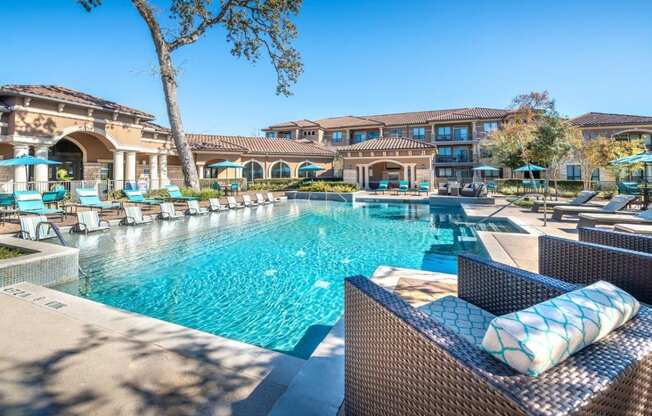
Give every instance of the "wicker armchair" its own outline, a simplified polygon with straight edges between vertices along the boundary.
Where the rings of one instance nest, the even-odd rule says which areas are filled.
[[[596,244],[542,235],[539,239],[539,273],[572,283],[586,285],[602,280],[607,281],[630,293],[640,301],[652,305],[652,254]]]
[[[558,366],[535,378],[519,374],[409,305],[394,293],[380,287],[362,276],[347,278],[345,293],[345,412],[346,416],[469,415],[652,415],[652,311],[644,306],[636,318],[598,343],[579,352]],[[497,315],[519,310],[574,289],[575,285],[517,269],[470,255],[460,255],[459,260],[459,297]]]
[[[580,241],[620,248],[648,253],[652,254],[652,236],[620,232],[597,228],[588,228],[578,227]]]

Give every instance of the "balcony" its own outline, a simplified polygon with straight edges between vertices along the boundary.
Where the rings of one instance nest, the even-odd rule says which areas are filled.
[[[451,156],[437,155],[434,161],[435,164],[473,164],[475,159],[470,155],[465,155]]]

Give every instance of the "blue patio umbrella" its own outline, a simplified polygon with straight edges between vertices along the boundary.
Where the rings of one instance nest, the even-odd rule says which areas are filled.
[[[483,165],[481,166],[480,166],[472,168],[472,170],[477,171],[499,171],[499,169],[492,166],[487,165]]]
[[[28,177],[28,166],[41,165],[57,165],[61,164],[61,162],[45,159],[37,158],[33,156],[29,155],[23,155],[10,159],[0,160],[0,167],[25,166],[26,175],[24,176]]]
[[[643,176],[645,185],[643,191],[643,209],[646,209],[649,204],[649,190],[647,185],[648,181],[647,169],[649,164],[652,164],[652,153],[648,152],[643,152],[638,154],[624,157],[611,161],[610,164],[620,166],[630,165],[639,163],[644,165]]]
[[[532,164],[529,164],[522,166],[514,170],[514,172],[527,172],[544,171],[547,169],[546,168],[536,165]]]
[[[231,161],[226,160],[224,161],[215,163],[208,165],[206,165],[210,168],[220,168],[227,169],[231,168],[236,169],[242,169],[245,167],[244,166],[238,163]]]
[[[299,172],[310,172],[314,173],[318,171],[322,171],[325,170],[325,169],[317,165],[312,164],[308,164],[299,168]]]

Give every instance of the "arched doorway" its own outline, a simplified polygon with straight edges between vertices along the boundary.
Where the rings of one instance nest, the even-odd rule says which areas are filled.
[[[50,147],[48,154],[48,159],[60,162],[62,164],[50,166],[49,171],[49,180],[55,181],[63,179],[63,170],[65,170],[68,178],[72,180],[82,180],[84,177],[84,168],[83,164],[84,158],[83,151],[78,145],[71,141],[63,138],[54,145]],[[60,172],[59,177],[57,172]]]
[[[312,163],[308,161],[300,163],[297,167],[297,177],[302,178],[313,178],[317,175],[315,171],[301,171],[301,168],[305,166],[311,165]]]
[[[291,178],[291,171],[290,166],[286,163],[282,161],[278,161],[271,166],[271,173],[270,177],[275,179],[286,178]]]
[[[244,164],[243,171],[243,177],[249,182],[259,179],[263,179],[264,175],[263,166],[259,162],[255,161],[249,161]]]

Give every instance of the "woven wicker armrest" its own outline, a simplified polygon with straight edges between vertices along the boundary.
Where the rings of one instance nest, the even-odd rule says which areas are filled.
[[[648,253],[652,253],[652,236],[620,232],[596,228],[579,227],[579,240],[585,242],[603,245]]]
[[[554,277],[568,282],[585,285],[601,280],[607,281],[628,292],[641,302],[652,304],[652,254],[645,253],[619,248],[547,236],[540,236],[539,241],[539,270],[541,274]]]
[[[463,254],[458,256],[458,296],[463,299],[495,315],[502,315],[524,309],[577,288],[578,286],[498,263],[472,254]]]
[[[535,378],[519,374],[454,334],[405,302],[397,295],[380,287],[362,276],[347,278],[345,293],[345,412],[346,416],[469,415],[532,415],[541,416],[566,415],[652,415],[652,312],[644,306],[636,318],[598,343],[586,348],[556,367]],[[476,260],[465,255],[469,263]]]

